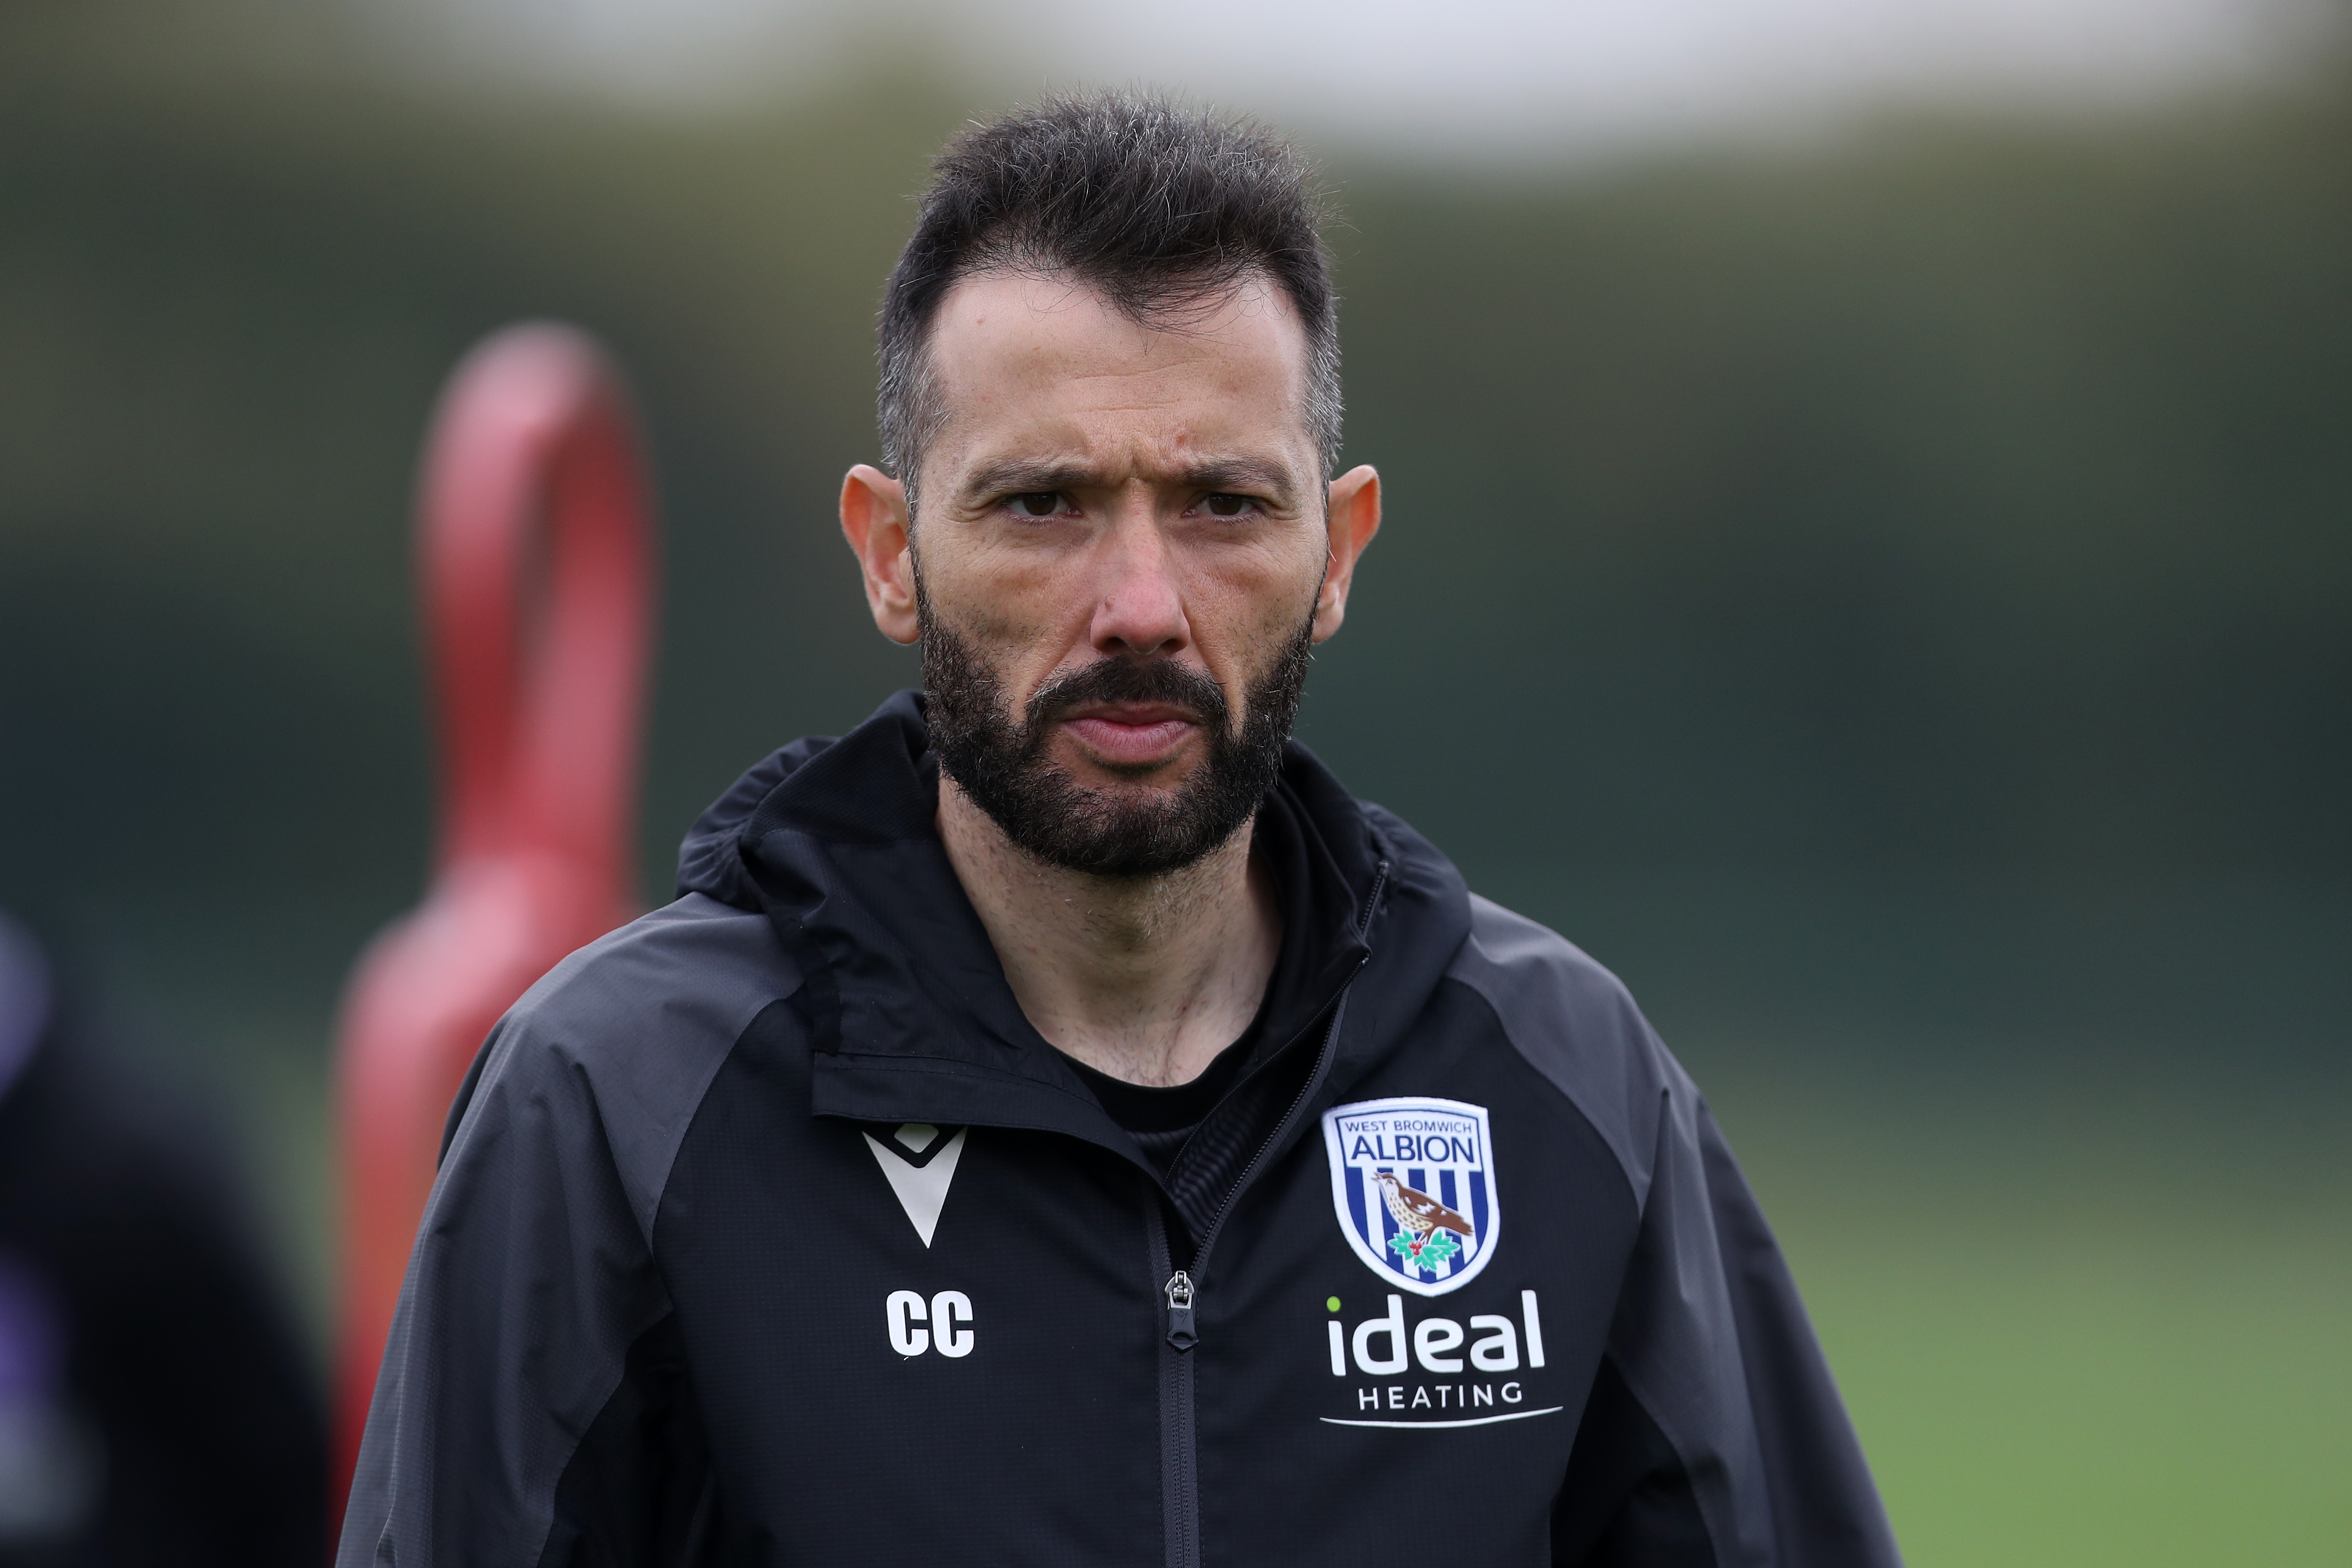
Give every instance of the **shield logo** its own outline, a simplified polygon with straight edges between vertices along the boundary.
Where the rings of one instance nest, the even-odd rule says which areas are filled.
[[[1428,1098],[1395,1098],[1339,1105],[1322,1118],[1339,1225],[1358,1257],[1392,1284],[1423,1296],[1441,1295],[1460,1288],[1483,1270],[1499,1238],[1500,1218],[1486,1108],[1452,1100]]]

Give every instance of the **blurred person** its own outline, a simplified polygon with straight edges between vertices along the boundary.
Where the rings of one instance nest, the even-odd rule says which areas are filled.
[[[848,736],[789,744],[747,773],[687,837],[677,902],[566,960],[498,1026],[459,1097],[382,1372],[342,1537],[343,1563],[1893,1563],[1896,1554],[1868,1472],[1776,1246],[1704,1103],[1615,980],[1560,937],[1468,892],[1451,863],[1394,815],[1354,799],[1289,733],[1313,647],[1340,628],[1354,569],[1381,520],[1375,470],[1340,473],[1336,308],[1312,170],[1267,133],[1142,97],[1064,98],[967,131],[947,147],[887,288],[880,328],[882,468],[852,468],[839,506],[877,626],[921,651],[926,690],[898,694]]]
[[[0,917],[0,1566],[291,1565],[316,1563],[326,1531],[324,1415],[291,1322],[251,1242],[247,1216],[204,1130],[163,1109],[131,1078],[96,1060],[57,997],[44,953],[22,929]]]

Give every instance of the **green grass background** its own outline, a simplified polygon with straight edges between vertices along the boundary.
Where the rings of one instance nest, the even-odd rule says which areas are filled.
[[[2295,1146],[2257,1108],[2180,1089],[2117,1098],[2113,1080],[2014,1086],[2034,1102],[2025,1115],[1979,1091],[1940,1104],[1865,1103],[1832,1082],[1727,1087],[1712,1097],[1780,1236],[1881,1485],[1907,1559],[1915,1564],[2340,1564],[2352,1546],[2352,1197],[2339,1147]],[[2306,1134],[2341,1145],[2338,1119]]]

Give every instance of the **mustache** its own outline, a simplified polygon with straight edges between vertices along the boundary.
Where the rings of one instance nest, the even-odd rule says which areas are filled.
[[[1110,656],[1049,679],[1028,699],[1024,717],[1032,747],[1042,746],[1045,730],[1069,710],[1091,703],[1127,702],[1162,704],[1188,710],[1193,719],[1218,735],[1230,728],[1230,705],[1221,686],[1207,674],[1160,656]]]
[[[994,667],[929,612],[919,578],[918,607],[930,737],[942,768],[1020,847],[1046,863],[1101,877],[1152,877],[1194,863],[1242,829],[1277,780],[1311,655],[1312,619],[1302,620],[1288,646],[1239,694],[1230,697],[1213,678],[1165,654],[1117,653],[1049,677],[1025,700],[1014,701]],[[1204,763],[1179,789],[1130,798],[1081,785],[1046,755],[1056,721],[1084,704],[1125,702],[1162,706],[1185,714],[1208,732]]]

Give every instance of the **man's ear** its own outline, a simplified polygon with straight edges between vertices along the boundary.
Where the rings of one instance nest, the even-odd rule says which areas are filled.
[[[1315,612],[1312,638],[1319,644],[1339,630],[1355,565],[1380,528],[1381,518],[1380,479],[1374,468],[1360,465],[1330,482],[1328,517],[1328,553],[1327,568]]]
[[[908,510],[903,484],[870,466],[859,463],[847,472],[840,496],[839,515],[844,534],[859,562],[866,597],[877,628],[888,638],[902,645],[915,643],[919,635]]]

